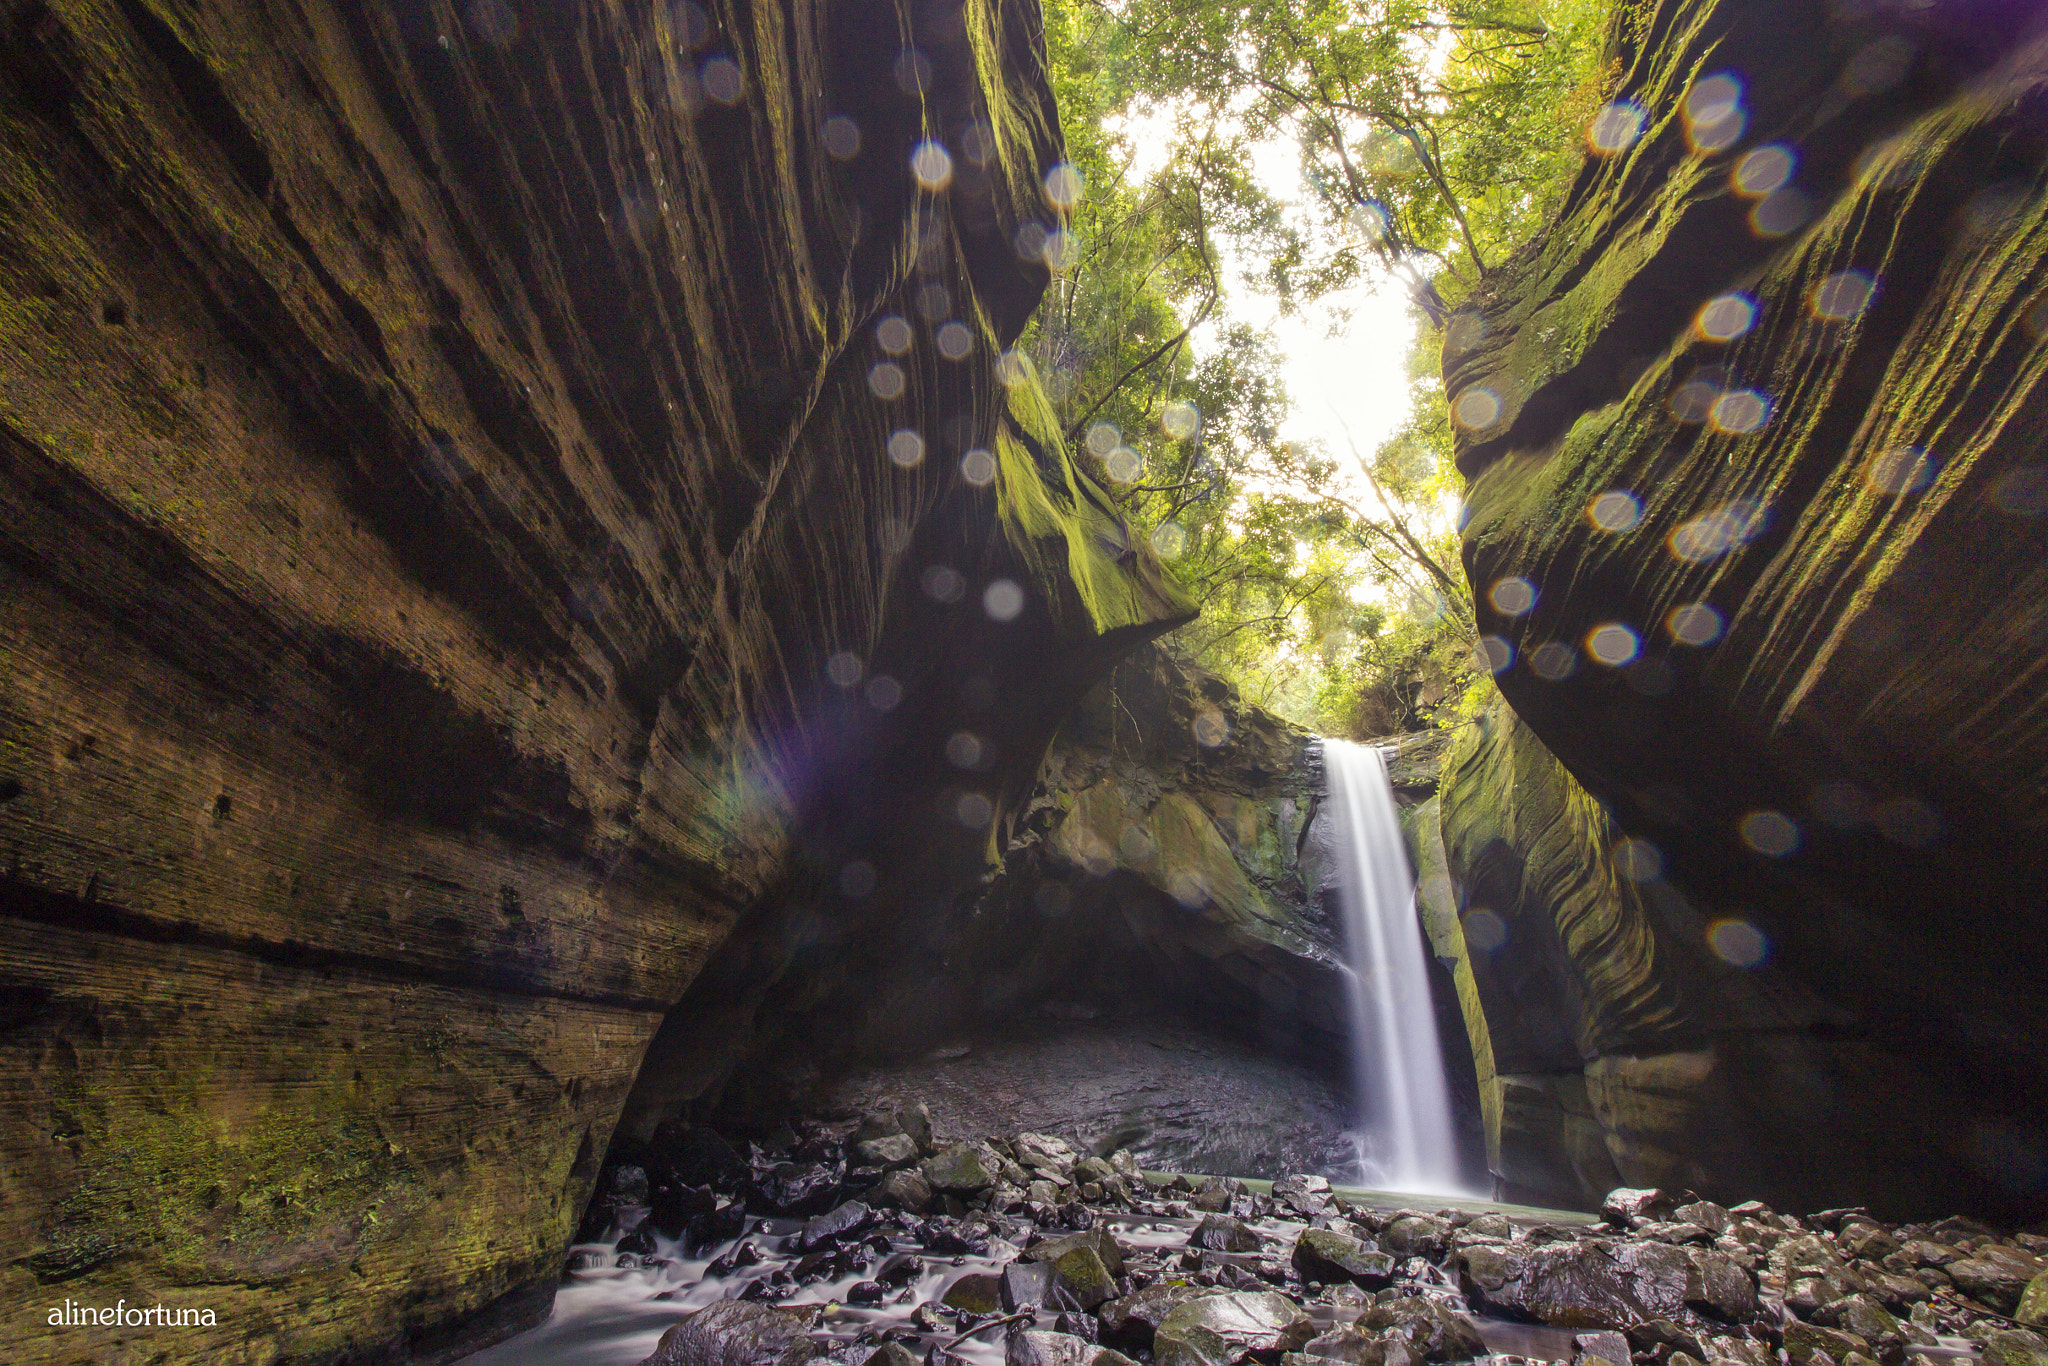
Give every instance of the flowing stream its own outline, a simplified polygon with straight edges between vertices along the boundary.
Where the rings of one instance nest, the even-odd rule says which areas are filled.
[[[1383,756],[1377,748],[1325,739],[1324,762],[1336,832],[1341,920],[1348,968],[1347,987],[1355,1096],[1359,1117],[1359,1160],[1362,1183],[1383,1189],[1432,1194],[1462,1194],[1448,1088],[1427,975],[1426,949],[1415,907],[1415,887]]]

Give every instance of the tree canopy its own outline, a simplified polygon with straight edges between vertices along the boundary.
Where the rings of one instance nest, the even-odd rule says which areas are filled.
[[[1505,0],[1477,5],[1425,0],[1045,0],[1046,49],[1072,163],[1047,180],[1069,223],[1053,248],[1054,287],[1019,347],[1035,363],[1073,442],[1202,605],[1202,619],[1181,633],[1190,650],[1262,704],[1327,733],[1373,734],[1447,718],[1473,683],[1470,599],[1457,558],[1449,424],[1435,376],[1436,334],[1451,307],[1546,220],[1581,154],[1584,130],[1612,76],[1601,64],[1607,7],[1598,0]],[[1364,281],[1403,288],[1419,326],[1408,364],[1413,414],[1396,436],[1369,450],[1283,440],[1289,395],[1284,354],[1232,304],[1262,292],[1270,309],[1297,310]],[[1299,184],[1278,186],[1255,170],[1279,146],[1298,158]]]

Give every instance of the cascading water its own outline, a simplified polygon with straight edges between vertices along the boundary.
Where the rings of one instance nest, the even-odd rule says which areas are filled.
[[[1415,904],[1415,888],[1383,755],[1376,749],[1327,738],[1322,749],[1336,834],[1338,890],[1347,966],[1347,985],[1355,1096],[1359,1112],[1361,1180],[1382,1189],[1432,1194],[1463,1194],[1441,1050],[1427,977],[1428,966]]]

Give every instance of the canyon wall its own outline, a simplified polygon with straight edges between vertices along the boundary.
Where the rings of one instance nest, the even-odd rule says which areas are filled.
[[[1190,614],[1106,498],[1070,461],[1029,374],[999,361],[1048,279],[1037,248],[1059,224],[1040,187],[1061,148],[1032,3],[328,3],[324,0],[19,0],[0,9],[0,753],[0,1342],[15,1359],[430,1360],[540,1315],[648,1038],[748,905],[803,888],[825,921],[903,881],[975,877],[1004,845],[1057,720],[1124,649]],[[64,1298],[216,1311],[207,1330],[103,1330],[87,1345],[43,1325]],[[971,765],[942,761],[958,734],[976,739]]]
[[[1502,1175],[1553,1200],[1623,1182],[1682,1181],[1718,1198],[2038,1214],[2048,1193],[2048,1076],[2039,1041],[2048,1001],[2048,803],[2048,464],[2048,35],[2039,6],[2015,3],[1843,4],[1662,0],[1617,15],[1618,81],[1558,220],[1450,319],[1442,361],[1468,493],[1463,553],[1505,701],[1463,740],[1446,776],[1442,825],[1467,916],[1485,909],[1498,946],[1473,956],[1504,1089]]]

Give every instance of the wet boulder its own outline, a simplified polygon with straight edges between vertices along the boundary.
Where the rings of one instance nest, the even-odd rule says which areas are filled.
[[[1434,1362],[1463,1361],[1487,1354],[1487,1349],[1476,1328],[1435,1299],[1423,1296],[1410,1296],[1376,1304],[1357,1319],[1357,1329],[1404,1339],[1419,1357]]]
[[[2033,1277],[2021,1295],[2013,1314],[2014,1318],[2023,1324],[2033,1325],[2048,1324],[2048,1270]]]
[[[1313,1366],[1332,1361],[1343,1362],[1350,1366],[1422,1366],[1424,1359],[1406,1339],[1398,1335],[1367,1335],[1350,1328],[1341,1328],[1311,1340],[1298,1354],[1291,1353],[1283,1357],[1282,1366]]]
[[[1981,1338],[1981,1366],[2048,1366],[2048,1339],[2039,1333],[2023,1329],[1995,1329]]]
[[[1397,1258],[1421,1257],[1434,1262],[1441,1259],[1449,1248],[1451,1229],[1444,1221],[1425,1215],[1405,1215],[1392,1221],[1380,1235],[1381,1246]]]
[[[1824,1353],[1836,1363],[1844,1362],[1851,1352],[1870,1356],[1871,1345],[1859,1336],[1842,1330],[1796,1320],[1786,1323],[1783,1335],[1784,1348],[1795,1366],[1804,1366],[1818,1353]]]
[[[1574,1362],[1579,1366],[1589,1366],[1592,1361],[1604,1361],[1613,1366],[1631,1366],[1633,1352],[1631,1344],[1622,1334],[1609,1330],[1577,1334],[1574,1338]]]
[[[820,1355],[820,1348],[808,1335],[809,1320],[801,1314],[755,1302],[724,1300],[684,1317],[663,1334],[654,1352],[640,1366],[800,1366]]]
[[[1756,1284],[1750,1273],[1725,1254],[1698,1248],[1686,1248],[1685,1255],[1689,1265],[1683,1297],[1687,1305],[1700,1312],[1729,1323],[1745,1323],[1755,1318],[1760,1307]]]
[[[1324,1177],[1308,1174],[1289,1174],[1275,1181],[1272,1187],[1273,1198],[1284,1206],[1304,1215],[1312,1216],[1328,1209],[1334,1197],[1330,1182]]]
[[[1305,1280],[1332,1282],[1347,1280],[1374,1290],[1390,1285],[1394,1275],[1394,1260],[1361,1240],[1332,1230],[1311,1228],[1303,1231],[1296,1240],[1291,1259],[1293,1266]]]
[[[917,1162],[920,1152],[915,1140],[906,1134],[899,1133],[884,1135],[854,1143],[851,1149],[855,1161],[866,1167],[878,1167],[891,1170],[907,1167]]]
[[[1081,1156],[1066,1141],[1054,1136],[1032,1133],[1021,1133],[1011,1142],[1017,1161],[1021,1166],[1034,1171],[1067,1177]]]
[[[985,1144],[962,1143],[943,1148],[921,1164],[920,1173],[935,1191],[956,1194],[971,1194],[992,1189],[1000,1178],[1002,1158]]]
[[[919,1359],[903,1344],[891,1341],[885,1342],[860,1362],[860,1366],[918,1366]]]
[[[1090,1249],[1100,1260],[1111,1277],[1124,1275],[1125,1265],[1122,1250],[1106,1227],[1097,1226],[1058,1238],[1039,1242],[1026,1249],[1022,1256],[1028,1261],[1058,1263],[1076,1249]]]
[[[1232,1208],[1236,1199],[1244,1194],[1245,1189],[1240,1181],[1233,1178],[1215,1177],[1211,1176],[1195,1189],[1189,1201],[1193,1208],[1206,1212],[1226,1212]]]
[[[1149,1348],[1160,1325],[1173,1310],[1190,1300],[1214,1292],[1200,1287],[1178,1282],[1162,1282],[1102,1305],[1096,1313],[1103,1332],[1113,1340],[1124,1342],[1139,1348]]]
[[[1842,1329],[1864,1340],[1873,1355],[1888,1366],[1901,1366],[1905,1359],[1908,1339],[1903,1324],[1870,1296],[1859,1294],[1829,1304],[1815,1314],[1814,1321],[1822,1326]]]
[[[1252,1353],[1296,1351],[1316,1335],[1316,1327],[1298,1306],[1284,1295],[1270,1291],[1246,1291],[1208,1295],[1187,1301],[1168,1314],[1154,1334],[1155,1366],[1230,1366]]]
[[[840,1164],[780,1162],[756,1176],[753,1188],[753,1199],[768,1212],[785,1215],[806,1215],[818,1212],[830,1206],[838,1192],[843,1176],[843,1168]]]
[[[1686,1293],[1695,1269],[1685,1250],[1654,1242],[1590,1239],[1582,1241],[1467,1247],[1459,1257],[1466,1292],[1476,1307],[1568,1328],[1620,1328],[1660,1317],[1689,1322],[1693,1317],[1686,1305]]]
[[[1002,1311],[1001,1288],[1001,1276],[981,1273],[970,1273],[959,1277],[947,1287],[941,1298],[942,1303],[954,1309],[973,1314],[994,1314]]]
[[[1676,1207],[1671,1216],[1673,1220],[1698,1225],[1706,1228],[1716,1236],[1727,1234],[1733,1225],[1734,1217],[1729,1209],[1709,1201],[1696,1201]]]
[[[1005,1366],[1137,1366],[1131,1359],[1112,1349],[1101,1346],[1078,1335],[1034,1330],[1011,1332],[1005,1345]]]
[[[1039,1264],[1051,1266],[1055,1272],[1055,1282],[1059,1291],[1084,1309],[1091,1309],[1115,1297],[1117,1293],[1117,1281],[1094,1246],[1079,1246],[1069,1250],[1053,1261]]]
[[[1471,1236],[1507,1240],[1513,1236],[1513,1224],[1506,1214],[1491,1212],[1474,1217],[1461,1232]]]
[[[935,1196],[931,1186],[919,1172],[912,1170],[901,1170],[888,1173],[867,1193],[867,1197],[875,1206],[903,1210],[912,1214],[923,1214],[931,1208]]]
[[[876,1223],[874,1211],[863,1203],[851,1200],[809,1220],[796,1236],[796,1250],[807,1252],[862,1234]]]
[[[2048,1268],[2039,1258],[2008,1245],[1990,1244],[1978,1248],[1967,1257],[1949,1264],[1944,1270],[1959,1289],[1999,1313],[2011,1313],[2031,1281]]]
[[[1261,1246],[1261,1238],[1243,1221],[1223,1214],[1211,1213],[1203,1219],[1190,1236],[1189,1246],[1212,1251],[1237,1253],[1256,1252]]]
[[[1057,1277],[1056,1267],[1051,1263],[1034,1263],[1019,1261],[1005,1266],[1000,1274],[998,1293],[1001,1306],[1006,1313],[1013,1313],[1045,1304]]]
[[[1623,1188],[1612,1189],[1602,1201],[1601,1212],[1608,1223],[1621,1228],[1630,1228],[1639,1220],[1658,1220],[1671,1216],[1681,1205],[1692,1203],[1695,1198],[1689,1193],[1675,1193],[1653,1188]]]

